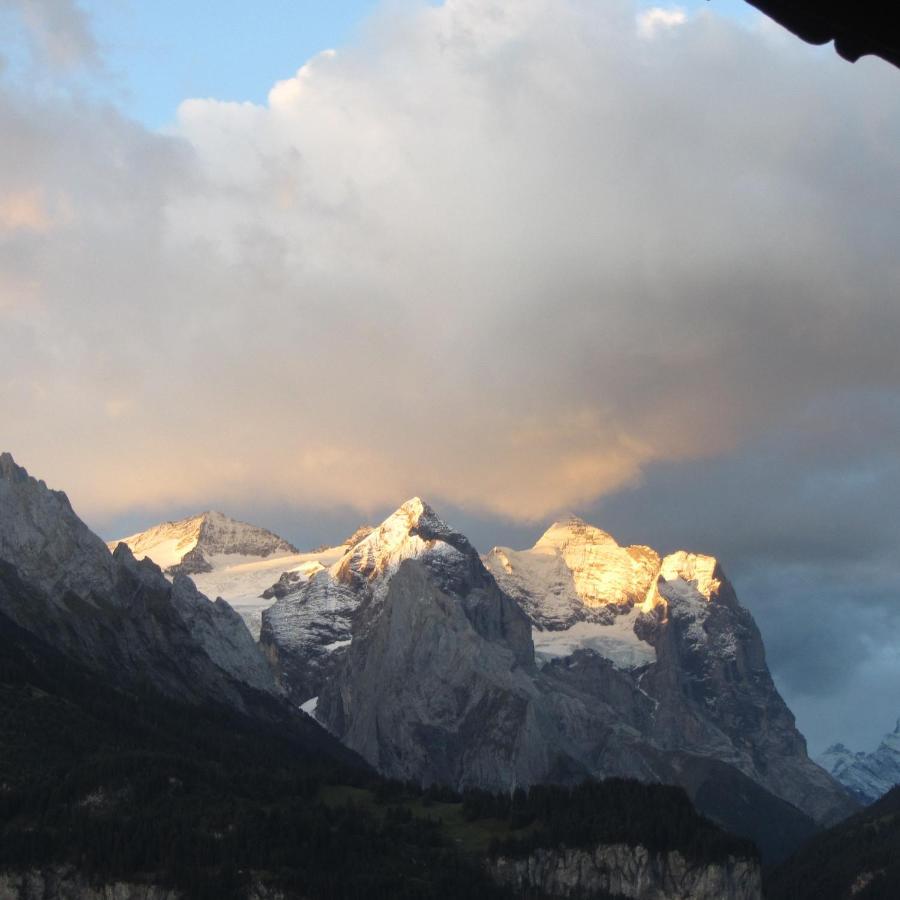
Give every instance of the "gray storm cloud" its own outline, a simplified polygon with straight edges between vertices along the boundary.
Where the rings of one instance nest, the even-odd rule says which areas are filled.
[[[0,392],[3,443],[95,517],[223,498],[373,510],[413,494],[520,521],[536,520],[640,482],[648,467],[725,455],[803,415],[824,398],[900,388],[897,226],[900,209],[900,105],[895,72],[871,59],[853,68],[764,28],[748,29],[707,14],[638,16],[629,2],[451,0],[441,7],[403,6],[376,16],[355,45],[319,55],[271,90],[267,106],[188,99],[171,134],[156,134],[85,97],[48,95],[5,82],[0,93]]]

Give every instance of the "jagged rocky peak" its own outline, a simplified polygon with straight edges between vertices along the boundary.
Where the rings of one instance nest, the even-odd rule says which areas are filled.
[[[10,453],[1,453],[0,458],[0,558],[12,560],[23,577],[57,599],[67,590],[72,590],[89,602],[96,597],[110,593],[114,579],[112,560],[102,541],[85,526],[75,513],[65,493],[49,489],[44,481],[31,477],[25,469],[17,465]]]
[[[295,547],[271,531],[233,519],[217,511],[208,511],[182,520],[162,523],[142,532],[121,539],[138,558],[149,557],[168,573],[197,574],[213,571],[213,558],[225,556],[240,556],[266,558],[275,555],[298,554]],[[113,541],[109,545],[112,550],[119,541]]]
[[[0,477],[6,480],[22,480],[28,477],[27,471],[17,465],[11,453],[5,451],[0,454]]]
[[[334,577],[342,583],[356,585],[369,584],[376,598],[383,596],[387,581],[405,559],[418,558],[433,574],[442,588],[454,592],[466,592],[473,582],[481,583],[488,577],[475,550],[465,536],[449,527],[428,504],[417,496],[406,502],[363,539],[349,548],[347,553],[332,569]]]
[[[404,561],[413,559],[422,565],[433,585],[444,593],[467,598],[479,589],[494,585],[478,554],[466,538],[446,524],[432,507],[416,496],[401,506],[359,541],[348,547],[337,561],[301,580],[287,575],[277,589],[273,586],[271,593],[278,601],[263,612],[260,642],[282,680],[301,702],[314,696],[335,669],[355,636],[367,630],[368,623],[378,616],[393,579]]]

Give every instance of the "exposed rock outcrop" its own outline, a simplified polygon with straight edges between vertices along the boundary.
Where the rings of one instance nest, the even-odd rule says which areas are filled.
[[[634,847],[623,844],[610,844],[590,849],[536,850],[523,859],[499,857],[491,865],[491,873],[497,881],[518,891],[537,891],[549,898],[580,898],[600,892],[640,900],[759,900],[762,894],[760,867],[757,861],[732,857],[720,863],[692,863],[678,851],[652,852],[641,846]]]
[[[493,583],[473,584],[464,595],[446,593],[437,588],[422,562],[410,559],[402,563],[371,622],[356,634],[342,666],[322,688],[316,716],[349,745],[383,772],[399,778],[456,784],[498,787],[537,781],[553,764],[546,751],[552,744],[552,723],[541,719],[540,692],[529,673],[531,647],[526,618]]]

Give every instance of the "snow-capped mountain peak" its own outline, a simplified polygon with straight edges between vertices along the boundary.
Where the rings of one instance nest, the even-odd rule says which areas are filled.
[[[487,587],[492,582],[475,549],[464,536],[447,525],[430,506],[419,497],[414,497],[403,504],[376,527],[350,545],[334,563],[280,594],[277,602],[263,612],[260,640],[269,654],[283,669],[282,678],[294,681],[296,690],[308,691],[308,696],[315,696],[323,678],[350,644],[354,627],[363,628],[360,621],[376,616],[388,593],[391,581],[405,560],[415,559],[426,569],[433,584],[448,594],[468,596],[474,587]],[[301,667],[291,663],[291,657],[304,659]]]
[[[403,504],[365,537],[349,549],[344,557],[331,567],[331,575],[339,581],[348,584],[369,583],[376,598],[381,596],[390,577],[405,559],[417,558],[437,569],[445,569],[449,572],[458,568],[466,558],[477,557],[477,553],[464,536],[451,529],[437,514],[431,506],[418,497],[414,497]]]
[[[577,619],[598,617],[609,620],[610,613],[623,612],[646,602],[659,569],[659,556],[649,548],[640,546],[622,547],[608,533],[577,518],[572,518],[552,524],[530,550],[518,551],[502,547],[494,548],[485,558],[485,564],[504,589],[520,602],[535,622],[542,627],[556,629],[570,625]]]
[[[528,551],[515,551],[508,548],[494,548],[485,558],[485,564],[504,590],[519,602],[535,626],[533,637],[538,657],[551,658],[570,655],[580,649],[591,649],[625,667],[640,666],[656,658],[647,638],[648,619],[635,633],[635,626],[643,616],[673,617],[684,632],[686,643],[700,652],[709,646],[707,623],[711,604],[719,598],[724,578],[715,557],[680,550],[662,558],[652,549],[643,545],[621,546],[610,534],[575,517],[554,523]],[[719,630],[711,650],[716,656],[731,658],[735,650],[734,636]]]
[[[562,552],[571,546],[607,544],[612,544],[618,546],[614,538],[603,530],[586,522],[578,516],[571,516],[564,519],[554,522],[541,536],[532,549],[539,552]]]
[[[880,798],[896,784],[900,784],[900,719],[898,719],[894,731],[885,735],[876,750],[870,753],[854,752],[841,743],[833,744],[817,761],[859,799],[865,803],[870,803]]]
[[[292,544],[266,529],[233,519],[219,511],[209,510],[180,520],[164,522],[144,531],[122,539],[137,559],[150,558],[171,577],[177,574],[190,575],[198,589],[210,598],[223,597],[240,613],[254,637],[259,633],[261,609],[272,601],[261,599],[261,595],[275,583],[283,573],[293,572],[295,578],[307,578],[313,571],[331,563],[343,553],[344,548],[323,550],[315,554],[300,554]],[[113,550],[120,541],[111,541],[107,546]]]
[[[186,574],[209,572],[215,568],[214,559],[221,556],[234,557],[264,558],[280,555],[297,554],[297,549],[273,532],[229,517],[218,511],[211,510],[180,520],[161,523],[145,531],[120,539],[127,544],[137,558],[149,557],[158,565],[171,574],[177,571]],[[112,550],[121,541],[112,541],[108,545]]]
[[[107,545],[112,552],[119,543],[125,543],[137,559],[150,558],[165,571],[179,564],[185,555],[196,547],[199,537],[204,513],[176,521],[166,521],[141,532],[109,542]]]

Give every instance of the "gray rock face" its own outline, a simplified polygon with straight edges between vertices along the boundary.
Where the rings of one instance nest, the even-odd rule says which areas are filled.
[[[519,610],[491,583],[473,586],[463,598],[439,590],[422,563],[411,559],[402,563],[375,618],[355,637],[339,670],[321,689],[317,717],[380,770],[395,777],[460,785],[506,786],[511,781],[530,784],[549,768],[547,722],[540,721],[540,693],[529,674],[530,641],[526,621]]]
[[[592,850],[537,850],[525,859],[498,858],[491,866],[491,874],[500,883],[521,891],[538,890],[544,896],[556,898],[585,897],[601,892],[641,900],[758,900],[762,897],[760,865],[752,860],[733,858],[719,864],[694,864],[677,852],[654,853],[641,846],[634,847],[623,844],[599,845]]]
[[[295,591],[300,583],[307,580],[302,573],[294,571],[286,571],[281,574],[277,582],[276,582],[262,592],[261,599],[280,599]]]
[[[282,596],[278,601],[262,613],[260,647],[269,660],[279,682],[294,702],[298,705],[316,696],[342,660],[352,639],[351,626],[362,602],[361,597],[352,589],[338,581],[329,569],[318,573],[294,591]]]
[[[884,737],[876,750],[870,753],[852,751],[842,744],[834,744],[824,753],[819,762],[861,802],[867,804],[874,802],[888,792],[891,788],[900,783],[900,719],[893,732]]]
[[[277,689],[268,667],[242,621],[224,601],[211,602],[197,592],[189,578],[180,577],[171,585],[157,566],[148,560],[137,561],[124,543],[112,554],[75,514],[64,494],[49,490],[4,454],[0,459],[0,560],[11,566],[17,577],[5,576],[0,587],[0,609],[16,623],[66,653],[120,681],[132,679],[151,683],[166,694],[188,698],[209,698],[244,708],[243,686],[275,694]]]
[[[722,812],[720,781],[749,798],[739,814],[749,819],[761,810],[791,819],[783,834],[806,834],[813,820],[827,823],[850,813],[856,806],[839,784],[807,758],[804,740],[769,676],[760,634],[714,559],[681,553],[662,559],[647,547],[621,548],[608,535],[581,522],[553,526],[533,552],[493,550],[484,565],[466,539],[448,527],[420,500],[405,505],[334,565],[282,599],[264,614],[263,642],[298,703],[317,696],[316,718],[381,771],[394,777],[504,790],[543,781],[569,781],[614,775],[683,784],[698,804]]]
[[[16,465],[10,453],[1,453],[0,458],[0,558],[14,562],[24,579],[47,593],[51,599],[58,602],[69,590],[93,606],[110,599],[116,579],[115,566],[103,541],[87,529],[74,513],[67,497],[63,492],[48,489],[44,482],[31,479],[26,470]]]
[[[273,606],[263,612],[260,643],[274,665],[279,678],[298,704],[318,695],[344,661],[351,641],[362,635],[376,622],[391,581],[405,559],[415,558],[425,569],[436,588],[465,597],[477,589],[484,590],[495,585],[467,538],[445,525],[428,505],[415,497],[355,544],[334,564],[283,595]],[[503,610],[471,607],[471,616],[480,618],[484,632],[501,630],[507,625],[500,619],[514,617],[518,627],[518,652],[531,661],[530,623],[504,594],[502,598]]]
[[[711,573],[716,586],[708,601],[693,583],[680,579],[660,580],[659,589],[667,604],[656,609],[658,624],[647,636],[657,652],[657,662],[638,677],[641,688],[658,703],[648,737],[661,748],[707,756],[727,762],[778,797],[788,801],[822,824],[831,824],[853,812],[854,804],[830,776],[807,756],[805,739],[796,728],[794,717],[778,693],[767,667],[762,639],[750,613],[742,607],[718,563]]]

